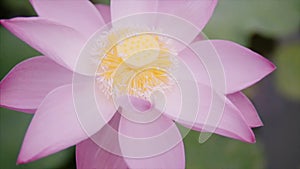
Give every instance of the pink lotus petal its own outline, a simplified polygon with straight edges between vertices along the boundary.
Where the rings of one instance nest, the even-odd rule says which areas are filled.
[[[203,61],[198,57],[194,51],[188,48],[183,49],[178,55],[178,59],[190,69],[190,71],[194,76],[195,80],[200,83],[203,84],[210,86],[211,86],[210,77],[211,79],[211,77],[207,69],[208,69],[205,65]]]
[[[91,133],[86,133],[87,129],[82,123],[82,117],[79,117],[78,111],[80,111],[77,106],[75,112],[75,106],[79,103],[74,102],[73,92],[72,85],[66,85],[55,89],[50,93],[49,93],[40,105],[36,113],[33,118],[25,136],[21,150],[18,159],[17,164],[27,163],[36,160],[54,153],[76,144],[88,138]],[[94,133],[98,132],[105,124],[102,119],[101,121],[98,120],[97,126],[94,125]],[[88,105],[78,105],[87,108]],[[83,92],[86,89],[82,88]],[[93,120],[91,123],[95,123]],[[92,113],[89,112],[85,114]]]
[[[48,95],[38,109],[27,131],[17,162],[18,164],[27,163],[38,159],[59,151],[76,144],[88,137],[81,127],[74,109],[72,98],[72,93],[71,86],[63,86],[56,89],[49,94]]]
[[[96,31],[100,28],[105,25],[104,21],[99,13],[95,7],[90,1],[84,0],[85,1],[79,0],[74,1],[66,0],[53,1],[51,0],[31,0],[32,5],[39,16],[45,18],[55,21],[67,26],[71,27],[75,29],[88,38]]]
[[[162,32],[166,35],[178,39],[182,42],[188,44],[199,34],[208,21],[212,14],[217,3],[217,0],[205,0],[197,1],[193,0],[181,1],[178,0],[174,2],[173,0],[154,0],[150,1],[146,0],[134,0],[128,1],[116,0],[112,0],[111,3],[111,11],[112,15],[113,25],[117,27],[127,25],[138,25],[144,27],[154,28]],[[177,51],[181,51],[184,48],[182,44],[176,41],[172,43],[174,47]]]
[[[130,16],[136,14],[146,13],[153,12],[163,13],[176,16],[186,20],[193,24],[201,31],[206,24],[210,18],[212,14],[217,3],[217,0],[203,0],[199,1],[191,0],[186,1],[176,0],[177,1],[171,0],[154,0],[150,1],[146,0],[132,0],[128,1],[116,0],[112,0],[111,3],[112,14],[112,18],[114,21],[123,17]]]
[[[200,59],[209,58],[216,57],[216,53],[219,57],[224,70],[226,82],[226,93],[228,94],[236,92],[246,88],[252,85],[260,80],[269,74],[274,71],[275,67],[272,63],[258,54],[246,48],[234,43],[229,41],[219,40],[205,40],[203,41],[196,42],[191,45],[196,53],[200,54],[200,58],[192,51],[190,49],[186,49],[179,54],[180,59],[187,64],[187,65],[195,75],[195,77],[199,83],[210,85],[210,80],[211,72],[215,71],[213,70],[206,69],[206,65]]]
[[[228,41],[220,40],[211,41],[219,54],[220,55],[221,61],[224,67],[227,84],[227,93],[232,93],[246,88],[261,80],[263,78],[275,70],[275,65],[260,55],[254,52],[249,49],[232,42]]]
[[[174,15],[178,17],[182,18],[194,25],[201,31],[207,23],[212,15],[215,8],[217,4],[217,0],[184,0],[186,1],[180,0],[159,0],[158,3],[158,7],[157,12],[171,14],[169,15]]]
[[[110,121],[108,124],[103,127],[100,131],[90,138],[76,145],[76,157],[77,169],[127,169],[128,167],[122,156],[117,155],[113,153],[118,151],[120,155],[120,149],[119,145],[117,132],[119,125],[120,118],[120,114],[116,113],[114,117]],[[108,149],[104,149],[107,147],[100,147],[104,145],[115,150],[112,152]],[[116,132],[114,135],[110,130],[115,130]]]
[[[204,40],[206,40],[206,38],[204,34],[201,33],[197,35],[192,42],[192,43]]]
[[[172,168],[184,168],[185,164],[184,147],[181,136],[175,124],[169,119],[162,115],[151,122],[145,123],[134,122],[122,116],[119,127],[119,131],[120,133],[119,138],[122,155],[126,157],[125,160],[130,168]]]
[[[205,132],[212,132],[228,137],[251,143],[255,142],[255,138],[253,133],[251,129],[248,125],[239,111],[226,97],[219,94],[214,91],[210,88],[204,85],[198,84],[198,98],[200,100],[195,100],[197,97],[185,98],[181,98],[180,88],[173,88],[171,92],[166,93],[165,114],[174,120],[185,126],[194,130]],[[189,82],[185,82],[187,86]],[[191,102],[193,106],[189,106]]]
[[[232,103],[237,107],[244,117],[247,123],[250,127],[258,127],[264,125],[259,117],[257,112],[254,106],[248,98],[242,92],[238,92],[236,93],[235,93],[228,95],[227,96]]]
[[[115,21],[121,19],[121,18],[137,14],[145,13],[150,12],[156,12],[157,10],[157,1],[159,0],[150,0],[152,1],[146,0],[132,0],[128,1],[120,0],[111,0],[111,11],[112,21]]]
[[[101,88],[94,83],[95,81],[94,77],[80,76],[74,76],[73,79],[72,90],[74,105],[76,108],[77,116],[82,126],[89,136],[92,136],[102,128],[102,125],[108,123],[113,116],[116,111],[117,111],[118,107],[114,105],[114,103],[111,97],[107,97]]]
[[[126,169],[128,168],[126,163],[123,158],[117,155],[111,153],[103,149],[92,140],[88,139],[76,145],[76,153],[77,169]]]
[[[146,100],[139,98],[138,98],[134,96],[121,96],[116,99],[117,103],[122,106],[122,109],[133,110],[135,110],[139,112],[145,112],[151,108],[152,106],[150,102]]]
[[[111,22],[111,13],[110,6],[102,4],[97,4],[95,5],[97,9],[100,13],[103,19],[106,24]]]
[[[11,109],[32,113],[36,110],[46,95],[52,90],[58,87],[63,85],[72,83],[72,72],[57,64],[47,57],[43,56],[38,56],[26,60],[22,62],[17,65],[1,80],[0,85],[0,103],[1,107],[5,107]]]
[[[78,55],[85,42],[85,39],[82,34],[70,27],[64,26],[46,19],[32,17],[30,18],[15,18],[8,20],[1,20],[1,24],[19,38],[40,52],[54,60],[58,63],[71,69],[74,68],[76,60]]]

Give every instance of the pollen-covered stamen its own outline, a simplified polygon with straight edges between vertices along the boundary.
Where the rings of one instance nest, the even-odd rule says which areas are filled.
[[[127,39],[126,39],[119,44],[117,46],[117,50],[118,54],[124,61],[126,63],[131,66],[136,67],[141,67],[151,63],[156,60],[159,55],[160,51],[159,52],[160,49],[157,37],[156,37],[149,35],[137,35],[139,36],[134,36]]]
[[[101,49],[106,53],[101,53],[102,57],[98,72],[100,84],[104,87],[104,92],[110,95],[130,95],[149,99],[153,90],[158,89],[165,88],[170,85],[170,78],[167,72],[171,69],[174,64],[174,58],[173,53],[169,50],[165,41],[157,35],[147,34],[142,34],[138,35],[136,34],[133,36],[129,36],[109,48]],[[112,33],[107,35],[107,40],[117,40],[116,34]],[[117,33],[124,32],[130,32],[124,30]],[[110,42],[108,43],[112,44],[115,42]]]

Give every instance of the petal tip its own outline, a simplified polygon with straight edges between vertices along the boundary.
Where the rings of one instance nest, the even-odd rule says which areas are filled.
[[[269,62],[271,68],[271,72],[275,71],[277,68],[275,64],[269,61]]]
[[[252,128],[263,127],[264,125],[260,118],[258,120],[260,121],[258,121],[252,126],[250,127]]]
[[[5,27],[7,19],[0,19],[0,26],[1,24],[4,28]]]
[[[256,128],[263,127],[264,126],[263,122],[259,119],[261,121],[257,121],[257,122],[250,125],[248,126],[252,128]]]
[[[212,2],[215,7],[218,3],[218,0],[213,0],[213,2]]]
[[[24,141],[23,144],[18,156],[16,164],[20,165],[21,164],[26,164],[34,161],[39,159],[43,157],[44,156],[38,155],[40,154],[34,155],[27,154],[30,152],[24,150]]]
[[[0,21],[0,25],[1,25],[5,28],[10,31],[12,30],[12,25],[13,27],[14,22],[18,20],[18,18],[12,18],[10,19],[1,19]]]
[[[24,157],[23,146],[22,146],[17,159],[16,164],[19,165],[29,163],[30,161]]]
[[[260,123],[258,127],[263,127],[264,125],[262,121],[260,121]]]
[[[270,73],[277,69],[276,65],[268,59],[263,56],[262,56],[258,54],[262,59],[263,57],[263,62],[264,60],[265,64],[268,68],[270,72]]]
[[[31,162],[28,160],[24,160],[21,154],[22,153],[20,153],[16,162],[17,165],[25,164]]]
[[[35,160],[24,160],[20,158],[18,158],[16,164],[16,165],[20,165],[29,163]]]
[[[254,139],[249,142],[251,144],[255,144],[256,143],[256,139]]]
[[[261,55],[257,53],[256,53],[261,59],[263,63],[264,61],[264,64],[267,70],[268,70],[266,75],[267,75],[273,72],[273,71],[277,69],[276,65],[268,59]]]
[[[252,144],[256,143],[256,138],[252,130],[250,128],[251,131],[250,138],[246,140],[245,141],[249,143],[253,143]]]
[[[21,165],[26,163],[26,162],[19,160],[17,160],[16,165]]]
[[[262,56],[261,57],[265,59],[265,67],[266,67],[264,71],[265,71],[264,75],[260,78],[262,79],[270,74],[277,69],[276,65],[269,60],[265,58]]]

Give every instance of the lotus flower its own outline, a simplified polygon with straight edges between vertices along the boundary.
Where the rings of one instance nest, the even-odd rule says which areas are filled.
[[[210,132],[247,142],[254,143],[255,137],[251,128],[263,125],[250,100],[240,91],[259,81],[275,69],[273,64],[258,54],[233,42],[222,40],[207,40],[200,32],[209,20],[217,3],[217,0],[175,0],[112,0],[110,7],[105,5],[95,5],[85,0],[68,1],[31,0],[32,5],[37,13],[38,17],[20,17],[1,21],[2,25],[19,38],[44,55],[30,58],[16,65],[1,82],[1,107],[34,114],[33,118],[25,136],[17,162],[19,164],[27,163],[49,155],[76,144],[76,153],[77,169],[96,168],[185,168],[184,146],[182,139],[184,134],[180,133],[175,122],[195,131]]]

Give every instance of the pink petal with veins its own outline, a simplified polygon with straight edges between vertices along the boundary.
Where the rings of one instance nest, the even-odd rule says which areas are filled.
[[[26,60],[22,62],[17,65],[1,80],[0,85],[0,105],[7,108],[30,113],[34,113],[44,98],[48,93],[54,89],[63,85],[70,84],[72,83],[72,77],[73,73],[67,69],[59,65],[47,57],[43,56],[38,56]]]
[[[37,13],[40,17],[55,21],[67,26],[73,28],[78,31],[85,36],[86,40],[95,32],[103,26],[106,24],[103,19],[99,13],[96,8],[90,1],[84,0],[85,1],[79,0],[74,1],[66,0],[58,0],[60,1],[54,0],[31,0],[31,3]]]
[[[74,29],[46,19],[35,17],[28,18],[15,18],[7,20],[1,20],[1,24],[19,38],[24,41],[32,47],[43,54],[49,57],[58,63],[72,70],[74,69],[78,55],[85,42],[84,36],[79,32]]]
[[[263,126],[263,124],[254,106],[248,98],[242,92],[238,92],[236,93],[235,93],[228,95],[227,96],[232,103],[237,107],[244,117],[246,121],[250,127],[256,127]]]

